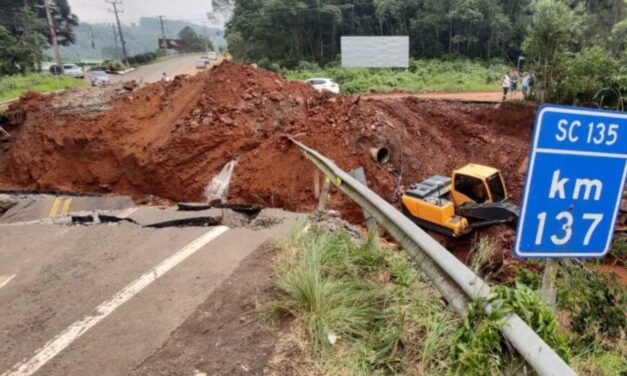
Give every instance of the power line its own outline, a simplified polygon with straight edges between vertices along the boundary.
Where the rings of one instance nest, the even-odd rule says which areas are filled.
[[[128,55],[126,49],[126,44],[124,38],[122,29],[119,17],[119,13],[123,13],[123,10],[118,10],[117,5],[122,4],[121,0],[105,0],[105,2],[110,4],[113,6],[113,10],[107,10],[110,12],[114,13],[115,15],[119,33],[120,41],[122,46],[122,50],[125,64],[128,69],[128,65],[129,67],[128,60]]]

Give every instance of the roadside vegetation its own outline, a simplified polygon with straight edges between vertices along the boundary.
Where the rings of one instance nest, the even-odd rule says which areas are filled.
[[[294,70],[280,69],[266,61],[261,61],[260,66],[274,70],[278,70],[289,79],[303,80],[314,77],[329,77],[335,79],[340,85],[342,92],[352,94],[372,91],[381,92],[398,91],[423,92],[487,91],[499,90],[501,77],[508,71],[508,66],[498,61],[491,62],[475,61],[466,59],[450,60],[430,59],[411,60],[410,69],[385,69],[343,68],[337,63],[329,64],[321,69],[316,63],[302,62]]]
[[[42,93],[73,88],[78,87],[87,86],[88,82],[84,80],[65,76],[55,76],[50,74],[40,73],[32,73],[23,75],[0,76],[0,101],[16,98],[28,91],[37,91]]]
[[[354,4],[333,0],[320,0],[316,5],[305,2],[279,2],[272,0],[215,0],[215,11],[233,9],[233,17],[227,25],[226,36],[230,51],[236,60],[251,62],[274,70],[285,69],[296,72],[287,75],[299,79],[309,75],[323,75],[338,80],[348,93],[376,90],[448,91],[453,90],[500,90],[498,83],[487,79],[485,74],[463,59],[479,60],[489,67],[494,59],[508,69],[495,69],[499,81],[505,73],[519,67],[535,76],[531,100],[624,110],[627,97],[627,1],[505,0],[459,1],[409,0],[364,0]],[[421,65],[434,66],[443,65],[442,69],[426,70],[424,74],[392,70],[341,70],[336,67],[341,51],[341,37],[352,35],[401,35],[410,37],[409,55]],[[461,59],[454,66],[459,66],[460,71],[452,71],[442,59]],[[314,62],[325,69],[303,68],[303,61]]]
[[[540,285],[538,273],[522,268],[510,285],[495,286],[488,298],[472,303],[465,316],[460,318],[447,308],[436,289],[416,270],[407,253],[382,248],[374,237],[359,241],[342,231],[332,233],[314,230],[304,235],[294,235],[290,241],[280,245],[276,263],[275,298],[265,308],[275,322],[290,323],[279,341],[271,368],[296,374],[349,375],[387,375],[395,374],[418,375],[502,375],[520,368],[523,364],[521,358],[511,352],[511,347],[503,341],[499,328],[508,313],[517,313],[580,374],[622,376],[627,370],[627,350],[624,339],[625,288],[601,275],[576,267],[562,269],[559,294],[559,305],[557,315],[542,303],[536,291]],[[482,275],[488,270],[486,260],[495,241],[486,238],[476,249],[474,266]],[[489,315],[485,313],[485,305],[500,302]]]
[[[374,237],[359,242],[345,233],[313,233],[294,239],[281,247],[276,270],[277,299],[269,304],[268,309],[276,319],[293,318],[287,346],[297,351],[298,355],[285,360],[278,368],[291,369],[297,374],[308,374],[307,370],[315,369],[329,375],[416,374],[443,375],[450,371],[452,363],[448,354],[459,320],[448,310],[440,299],[439,294],[412,266],[406,253],[394,253],[380,247]]]

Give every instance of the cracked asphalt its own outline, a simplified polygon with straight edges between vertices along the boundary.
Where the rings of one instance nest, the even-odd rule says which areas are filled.
[[[232,273],[244,259],[270,240],[285,236],[299,223],[306,220],[305,216],[272,209],[264,209],[254,218],[223,209],[211,209],[195,212],[182,212],[172,208],[136,206],[126,197],[91,197],[36,195],[14,196],[18,203],[0,218],[0,356],[0,375],[78,375],[91,374],[114,375],[127,374],[158,350],[170,336]],[[120,220],[100,222],[100,214]],[[212,218],[210,227],[198,219]],[[166,223],[160,228],[148,227],[156,223]]]

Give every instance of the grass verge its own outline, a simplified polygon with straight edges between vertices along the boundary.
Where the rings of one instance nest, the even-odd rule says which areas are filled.
[[[436,290],[415,271],[407,255],[382,249],[372,237],[360,243],[345,233],[310,234],[303,238],[295,239],[283,246],[277,264],[277,298],[267,306],[274,318],[282,319],[288,317],[292,319],[292,330],[282,347],[287,352],[300,355],[285,357],[275,367],[282,370],[290,369],[299,374],[357,375],[400,374],[442,375],[450,371],[449,350],[458,321],[443,305]]]
[[[268,375],[302,374],[315,375],[467,375],[501,375],[522,367],[523,363],[501,336],[499,329],[508,313],[517,313],[580,374],[619,376],[627,374],[627,355],[624,337],[624,297],[620,291],[598,287],[599,282],[589,276],[569,273],[570,286],[582,294],[567,299],[561,291],[563,304],[557,315],[545,306],[533,290],[538,286],[537,275],[532,271],[521,272],[516,287],[496,286],[489,297],[471,304],[464,318],[458,318],[443,305],[437,290],[415,269],[407,253],[383,249],[373,237],[358,241],[343,232],[320,233],[313,230],[305,236],[296,231],[288,242],[281,245],[275,266],[276,296],[265,308],[275,320],[288,320],[290,328],[282,333]],[[485,274],[485,264],[491,253],[492,240],[486,238],[475,251],[476,269]],[[495,298],[500,302],[490,315],[485,314],[485,305],[494,303]],[[600,306],[609,306],[597,312],[586,311],[593,300]],[[585,328],[577,325],[584,314]],[[595,291],[601,291],[605,296],[596,296]]]
[[[326,77],[335,79],[340,85],[342,92],[352,94],[372,91],[385,92],[398,90],[414,92],[459,92],[482,91],[500,91],[500,78],[509,70],[504,64],[479,62],[468,60],[456,60],[452,61],[436,60],[412,60],[409,69],[343,68],[337,65],[322,69],[313,64],[305,63],[295,70],[282,70],[281,73],[289,79],[296,80],[302,80],[314,77]]]
[[[20,97],[24,93],[30,91],[37,91],[42,93],[79,87],[88,85],[88,82],[82,79],[78,79],[64,76],[55,76],[48,74],[31,73],[33,74],[5,76],[0,77],[0,101],[12,99]]]

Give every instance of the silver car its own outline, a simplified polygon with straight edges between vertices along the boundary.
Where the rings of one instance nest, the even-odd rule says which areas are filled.
[[[90,81],[92,86],[107,86],[111,84],[109,75],[104,71],[94,71],[90,72]]]

